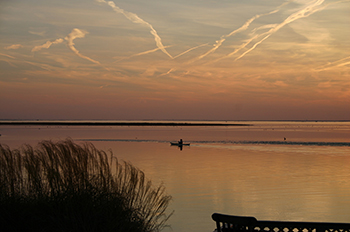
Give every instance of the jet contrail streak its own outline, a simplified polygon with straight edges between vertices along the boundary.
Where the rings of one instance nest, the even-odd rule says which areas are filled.
[[[82,58],[90,61],[96,64],[99,64],[100,66],[100,62],[94,60],[88,57],[81,54],[80,53],[74,46],[74,44],[73,40],[77,38],[84,38],[87,33],[87,32],[81,30],[77,28],[74,28],[71,33],[66,36],[65,39],[67,42],[67,46],[78,56]]]
[[[207,52],[192,60],[188,63],[191,63],[201,59],[214,52],[223,44],[226,39],[227,38],[235,34],[243,31],[247,29],[252,22],[262,16],[271,14],[277,12],[276,10],[266,14],[255,15],[255,16],[251,18],[247,21],[239,28],[226,35],[221,36],[220,40],[219,40],[215,42],[217,43],[213,44],[213,48],[208,51]]]
[[[321,67],[322,68],[315,69],[315,71],[319,71],[318,72],[331,69],[336,67],[340,67],[348,65],[350,65],[350,56],[346,57],[342,59],[335,61]]]
[[[56,40],[51,42],[52,41],[47,41],[45,44],[37,46],[36,46],[30,51],[34,52],[38,51],[44,48],[48,49],[53,44],[58,44],[63,42],[64,40],[61,38],[57,39]]]
[[[202,44],[191,48],[181,53],[174,57],[174,59],[179,57],[191,51],[200,47],[208,45],[208,43],[204,44]]]
[[[313,3],[295,13],[292,14],[286,19],[281,23],[271,28],[269,31],[259,35],[259,37],[264,35],[267,34],[264,38],[257,42],[249,49],[237,58],[234,60],[236,61],[240,59],[253,50],[260,44],[274,33],[286,25],[292,22],[301,18],[305,18],[308,17],[313,14],[324,9],[330,5],[335,4],[340,2],[344,2],[345,1],[340,1],[332,3],[329,3],[323,6],[319,5],[323,4],[324,0],[315,0]]]
[[[96,64],[98,64],[102,66],[99,61],[94,60],[89,57],[83,55],[73,46],[75,45],[73,41],[74,39],[79,38],[84,38],[85,36],[88,32],[81,30],[77,28],[74,28],[64,39],[60,38],[53,41],[48,41],[44,44],[42,45],[36,46],[30,51],[34,52],[39,51],[44,48],[47,49],[51,47],[51,45],[55,44],[59,44],[65,41],[66,39],[68,48],[72,51],[78,56],[82,58],[90,61]],[[110,70],[108,68],[104,67],[106,70]]]
[[[161,50],[158,46],[157,48],[150,50],[142,52],[139,53],[131,56],[131,57],[143,55],[155,52],[159,50]],[[168,48],[173,46],[170,45],[168,46],[164,46],[164,48]]]
[[[268,24],[266,25],[261,26],[257,28],[255,28],[253,29],[250,34],[253,35],[257,32],[256,31],[263,29],[269,29],[277,26],[279,24]]]
[[[171,68],[169,71],[158,76],[164,76],[169,74],[174,71],[176,71],[176,69],[175,68]]]
[[[142,52],[132,55],[128,57],[122,58],[114,62],[118,62],[124,60],[129,59],[133,57],[144,55],[155,52],[161,49],[157,47],[157,48],[150,50]],[[170,45],[168,46],[164,46],[164,48],[173,47]]]
[[[313,3],[295,13],[292,14],[280,24],[274,24],[264,25],[260,27],[253,29],[252,32],[253,34],[257,31],[261,29],[271,28],[270,30],[261,34],[255,35],[249,39],[244,43],[241,45],[233,52],[214,61],[212,62],[216,62],[225,58],[228,58],[234,55],[247,46],[254,40],[260,37],[264,37],[262,39],[257,42],[249,49],[242,54],[233,61],[236,61],[240,59],[253,50],[260,44],[268,38],[274,33],[286,25],[298,19],[307,17],[319,11],[324,9],[330,5],[335,4],[342,2],[346,2],[350,0],[343,0],[331,3],[329,3],[323,6],[319,7],[316,7],[320,5],[325,1],[323,0],[314,0]]]
[[[181,53],[174,57],[174,59],[175,59],[191,51],[200,47],[208,45],[208,43],[204,44],[202,44],[191,48]],[[164,76],[169,74],[174,71],[178,69],[176,68],[172,68],[167,72],[162,74],[159,76]]]
[[[213,43],[213,48],[208,51],[204,54],[200,55],[199,57],[195,58],[188,63],[190,63],[194,62],[203,58],[211,53],[215,52],[225,41],[228,38],[240,32],[247,30],[247,29],[253,21],[263,16],[271,15],[272,14],[276,13],[285,5],[289,3],[290,2],[285,2],[274,10],[270,12],[262,14],[258,14],[254,16],[248,20],[239,28],[226,35],[221,36],[219,41],[218,39],[214,45]]]
[[[108,4],[111,8],[112,7],[115,12],[123,14],[124,16],[132,22],[137,24],[141,24],[146,26],[150,28],[150,33],[154,36],[157,47],[162,50],[162,52],[169,56],[172,60],[173,58],[167,51],[161,41],[161,38],[151,24],[145,21],[139,17],[135,14],[124,10],[115,5],[116,4],[112,1],[108,1],[108,2],[104,0],[97,0],[95,1],[104,3]]]
[[[227,54],[227,55],[217,59],[212,62],[217,62],[223,59],[228,58],[234,55],[240,51],[240,50],[244,48],[249,44],[255,39],[259,37],[259,35],[255,35],[255,36],[247,40],[237,48],[231,53]]]
[[[254,49],[265,40],[272,35],[270,34],[269,34],[262,39],[256,43],[249,49],[241,55],[234,60],[235,61],[239,60],[241,58]]]

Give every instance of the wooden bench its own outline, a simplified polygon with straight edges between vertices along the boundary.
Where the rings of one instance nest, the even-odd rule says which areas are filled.
[[[337,223],[315,222],[306,222],[284,221],[260,221],[253,217],[239,216],[234,216],[215,213],[212,215],[212,219],[216,222],[216,231],[219,232],[350,232],[350,223]]]

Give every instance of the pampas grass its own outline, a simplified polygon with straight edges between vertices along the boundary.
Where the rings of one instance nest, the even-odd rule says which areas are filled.
[[[163,184],[155,188],[150,181],[146,179],[144,173],[127,162],[119,162],[112,153],[108,154],[104,151],[96,149],[91,143],[77,144],[70,139],[55,143],[51,141],[41,141],[34,150],[32,146],[24,145],[19,149],[11,150],[8,146],[0,144],[0,231],[91,231],[156,232],[162,230],[170,215],[166,216],[166,210],[171,199],[166,193]]]

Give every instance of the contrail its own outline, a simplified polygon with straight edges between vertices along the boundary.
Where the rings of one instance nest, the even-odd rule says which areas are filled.
[[[181,53],[174,57],[174,59],[175,59],[191,51],[200,47],[208,45],[208,43],[204,43],[206,44],[202,44],[191,48]]]
[[[322,4],[325,0],[314,0],[313,3],[295,13],[292,14],[280,24],[270,24],[259,27],[252,30],[252,34],[261,29],[271,28],[270,30],[261,34],[255,35],[252,36],[252,37],[242,44],[231,53],[218,59],[212,62],[216,62],[223,59],[228,58],[236,54],[247,46],[254,40],[260,38],[258,37],[263,37],[250,48],[234,60],[235,61],[239,60],[240,59],[253,50],[260,44],[268,38],[274,33],[286,25],[298,19],[307,17],[319,11],[324,9],[330,5],[336,4],[342,2],[350,1],[350,0],[343,0],[332,3],[329,3],[323,6],[319,7],[318,6]]]
[[[349,56],[347,57],[346,57],[342,59],[329,63],[328,64],[321,67],[322,68],[315,69],[315,71],[319,71],[318,72],[331,69],[336,67],[340,67],[348,65],[350,65],[350,56]]]
[[[51,47],[51,45],[55,44],[59,44],[65,41],[64,40],[64,39],[67,41],[67,45],[70,50],[72,51],[78,56],[82,58],[90,61],[96,64],[102,65],[99,62],[81,54],[80,53],[74,46],[74,44],[73,40],[77,38],[84,38],[85,36],[88,32],[81,30],[77,28],[75,28],[63,39],[61,38],[55,40],[51,42],[52,41],[47,41],[46,43],[42,45],[36,46],[30,51],[34,52],[39,51],[44,48],[47,49]]]
[[[285,5],[289,3],[290,2],[285,2],[274,10],[270,12],[262,14],[258,14],[249,19],[239,28],[226,35],[221,36],[219,41],[218,39],[214,45],[213,43],[213,48],[208,51],[204,54],[200,55],[199,57],[195,58],[188,63],[190,63],[194,62],[203,58],[211,53],[215,52],[224,42],[226,39],[240,32],[247,30],[251,23],[255,20],[263,16],[271,15],[272,14],[276,13]]]
[[[254,40],[260,36],[258,35],[256,35],[247,40],[232,52],[228,54],[225,56],[219,58],[211,62],[215,62],[214,63],[226,58],[228,58],[234,55],[244,48]]]
[[[257,32],[256,31],[264,29],[269,29],[277,26],[279,24],[268,24],[266,25],[261,26],[257,28],[255,28],[253,29],[250,34],[253,35]]]
[[[83,31],[77,28],[74,28],[71,33],[66,36],[65,39],[67,42],[67,46],[78,56],[82,58],[90,61],[96,64],[99,64],[100,66],[100,62],[94,60],[90,58],[79,53],[79,51],[74,47],[74,43],[73,40],[77,38],[84,38],[87,33],[86,31]]]
[[[272,11],[272,12],[265,14],[256,15],[247,21],[239,28],[226,35],[221,36],[220,40],[219,40],[215,42],[217,43],[213,44],[213,48],[208,51],[204,54],[203,54],[196,58],[191,61],[193,62],[199,60],[203,58],[213,52],[217,50],[223,43],[226,39],[227,38],[235,34],[243,31],[247,29],[252,22],[256,19],[264,15],[268,15],[276,12],[278,11]]]
[[[34,52],[38,51],[44,48],[48,49],[53,44],[58,44],[63,42],[64,40],[61,38],[57,39],[56,40],[51,42],[52,41],[47,41],[45,44],[37,46],[36,46],[30,51]]]
[[[313,14],[324,9],[330,5],[335,4],[340,2],[344,2],[345,1],[340,1],[332,3],[329,3],[323,6],[319,7],[322,3],[323,4],[324,0],[315,0],[313,3],[295,13],[292,14],[286,19],[281,23],[271,28],[269,31],[258,36],[262,36],[267,35],[264,37],[259,41],[254,44],[251,48],[246,51],[241,55],[234,60],[236,61],[240,59],[253,50],[260,44],[274,33],[286,25],[292,22],[301,18],[305,18],[308,17]]]
[[[108,1],[108,2],[104,0],[97,0],[95,1],[104,3],[108,4],[111,8],[112,7],[115,12],[123,14],[124,16],[132,22],[137,24],[141,24],[146,26],[150,28],[150,33],[154,36],[157,47],[164,53],[170,57],[172,60],[173,58],[167,51],[161,41],[161,38],[151,24],[145,21],[139,17],[135,14],[124,10],[115,5],[116,4],[112,1]]]
[[[133,57],[144,55],[155,52],[161,49],[157,47],[157,48],[150,50],[142,52],[132,55],[128,57],[122,58],[114,62],[118,62],[124,60],[129,59]],[[168,46],[164,46],[164,48],[173,47],[170,45]]]
[[[174,57],[174,59],[175,59],[191,51],[200,47],[208,45],[208,43],[204,44],[202,44],[191,48],[181,53]],[[162,74],[159,76],[164,76],[170,74],[172,72],[177,70],[177,68],[172,68],[167,72]]]
[[[174,68],[170,68],[172,69],[168,70],[168,72],[164,73],[159,75],[159,77],[167,75],[174,71],[176,71],[176,69]]]
[[[234,60],[235,61],[239,60],[240,59],[248,53],[252,51],[254,49],[265,40],[271,36],[271,34],[269,34],[262,39],[256,43],[249,49]]]

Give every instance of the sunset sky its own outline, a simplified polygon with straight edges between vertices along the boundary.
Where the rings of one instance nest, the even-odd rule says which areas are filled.
[[[118,1],[96,0],[1,0],[0,8],[0,119],[160,119],[237,120],[350,120],[350,0],[243,0],[122,0]]]

